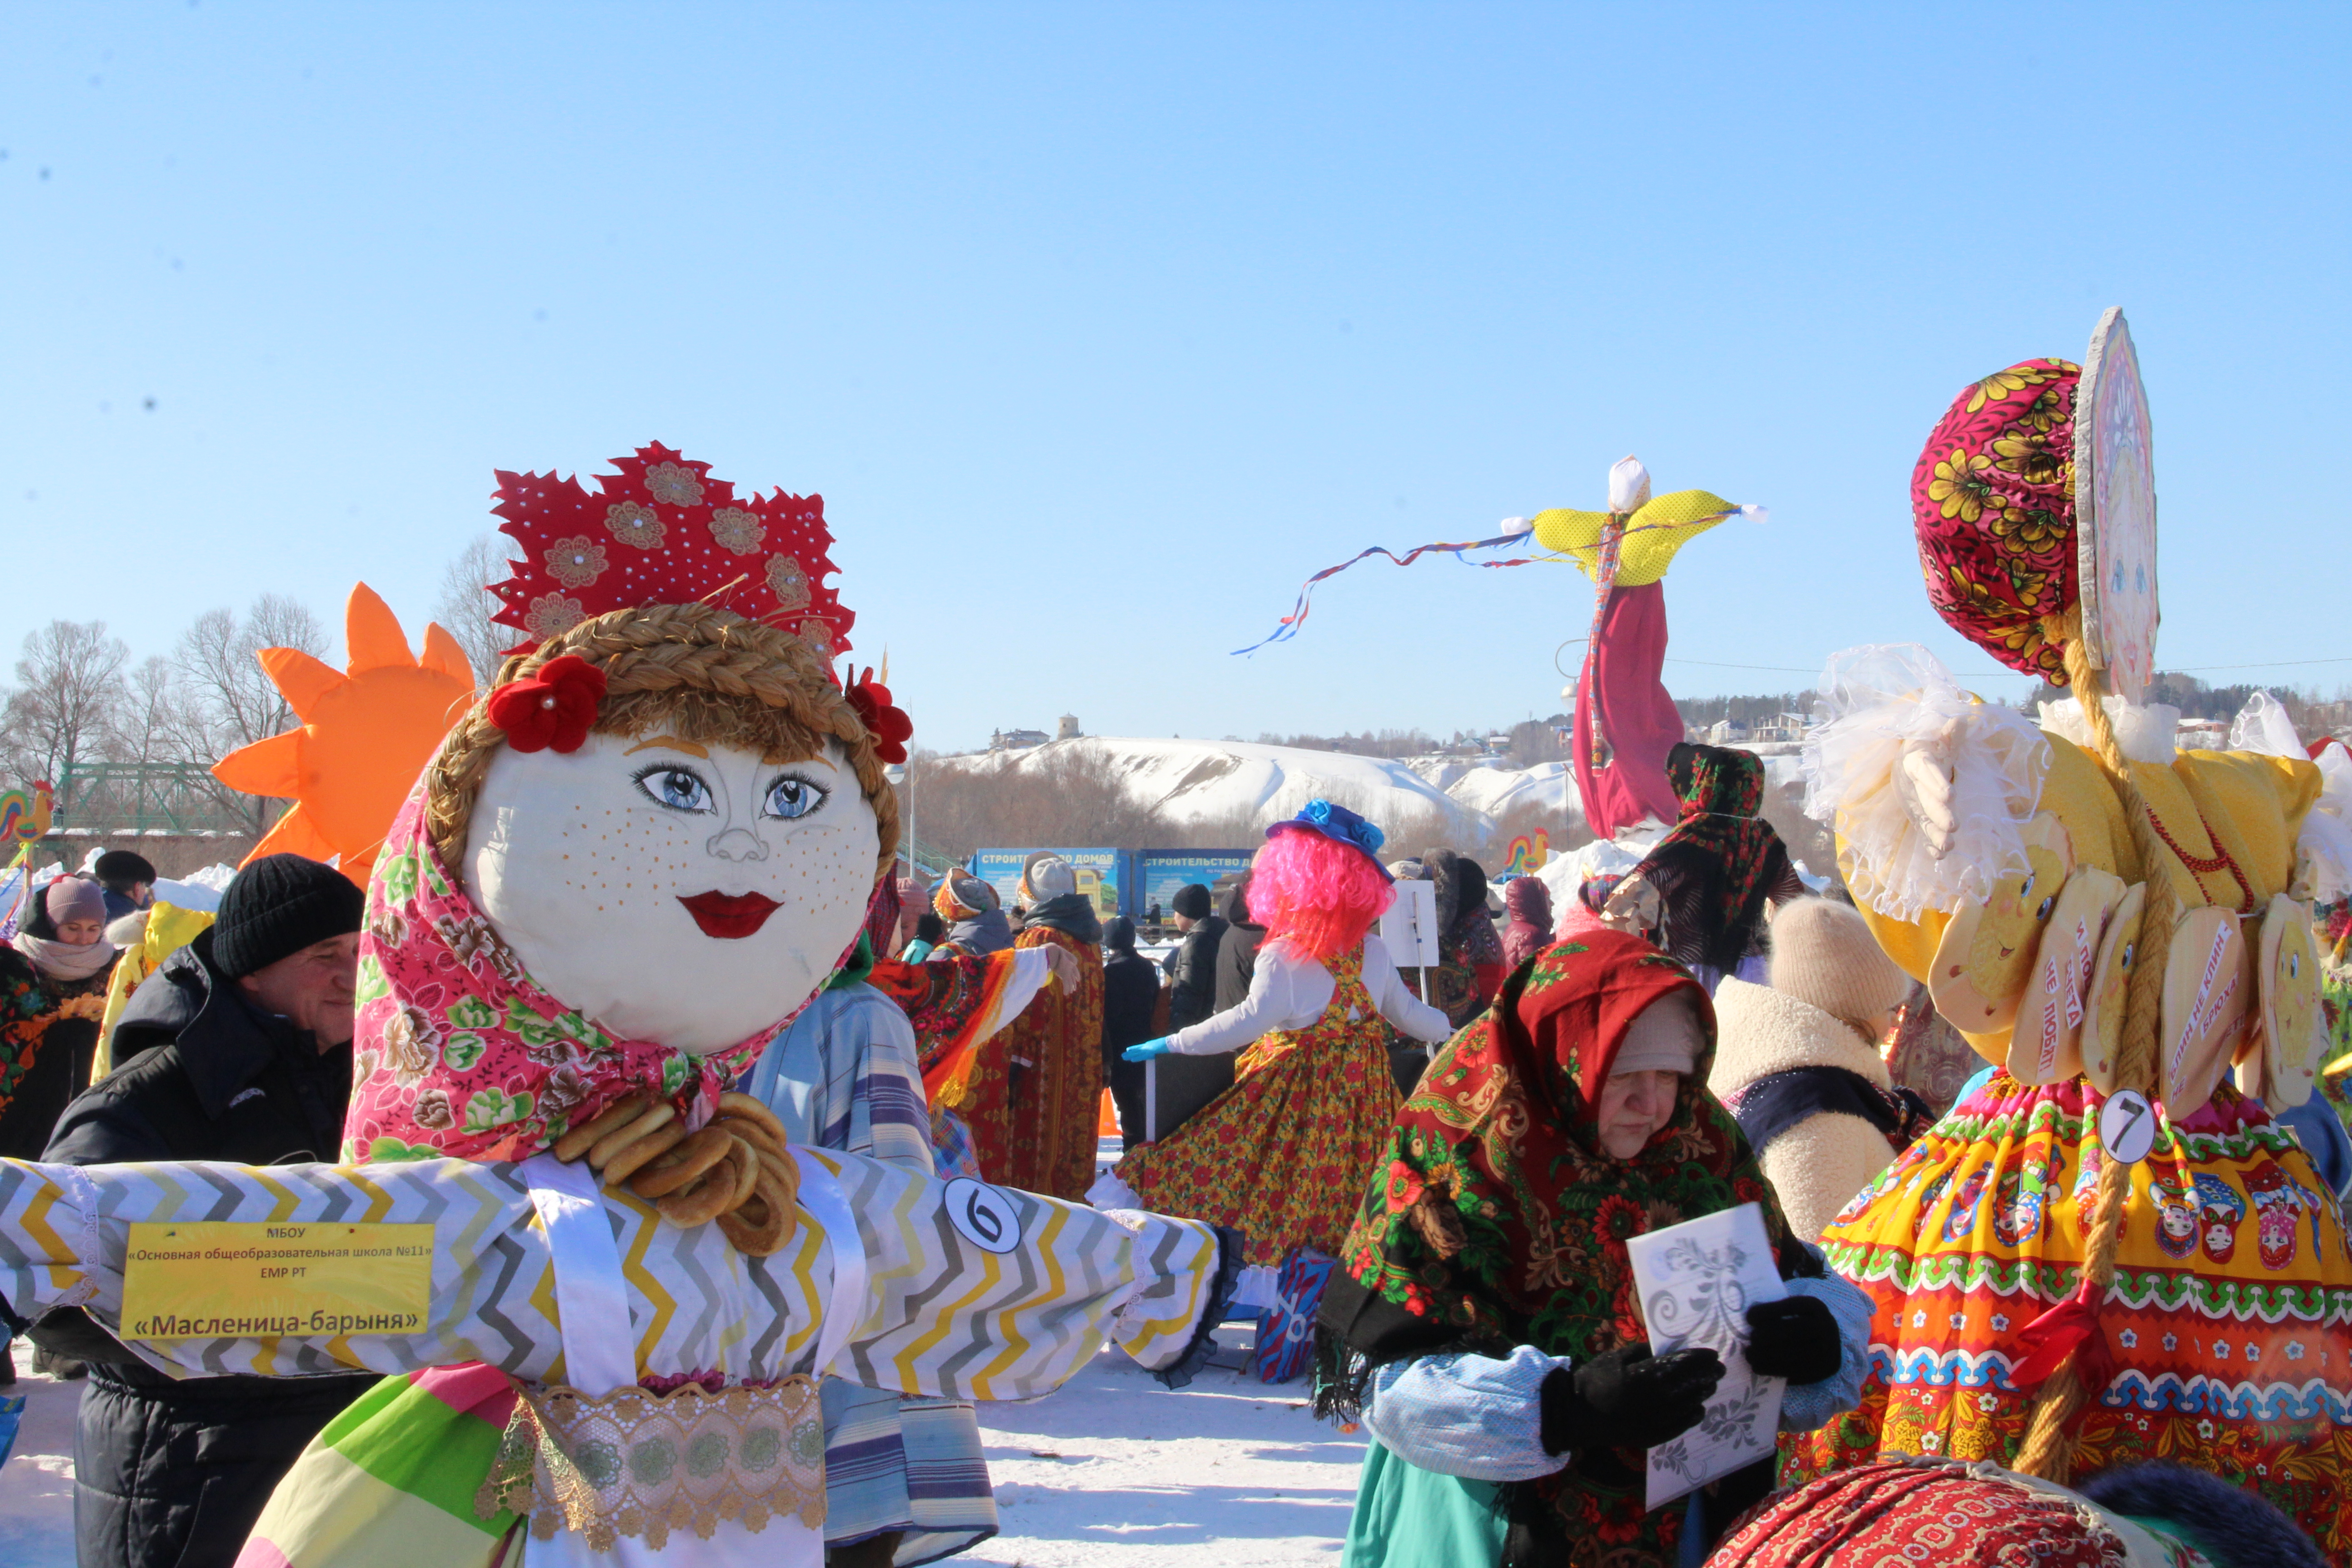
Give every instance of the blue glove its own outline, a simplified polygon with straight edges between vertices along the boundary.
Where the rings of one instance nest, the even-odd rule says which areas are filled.
[[[1139,1062],[1171,1053],[1172,1048],[1169,1038],[1163,1037],[1140,1043],[1125,1048],[1121,1054],[1122,1059],[1131,1062]]]

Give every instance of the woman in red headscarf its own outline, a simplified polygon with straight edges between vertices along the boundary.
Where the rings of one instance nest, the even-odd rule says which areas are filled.
[[[1760,1204],[1790,1297],[1750,1309],[1748,1362],[1759,1373],[1790,1378],[1782,1428],[1815,1426],[1854,1401],[1868,1315],[1860,1291],[1822,1275],[1820,1258],[1790,1233],[1736,1122],[1704,1088],[1715,1045],[1711,1005],[1689,970],[1633,935],[1603,931],[1555,945],[1509,980],[1494,1007],[1440,1051],[1402,1110],[1324,1299],[1319,1408],[1360,1412],[1372,1436],[1343,1561],[1352,1568],[1448,1563],[1664,1568],[1677,1562],[1686,1510],[1645,1509],[1643,1452],[1697,1425],[1724,1367],[1710,1349],[1652,1355],[1625,1244],[1629,1237],[1743,1204]],[[1771,1485],[1769,1460],[1724,1482],[1696,1521],[1711,1531]]]

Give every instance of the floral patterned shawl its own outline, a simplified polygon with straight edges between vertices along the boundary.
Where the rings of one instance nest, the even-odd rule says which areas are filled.
[[[1341,1267],[1357,1283],[1428,1328],[1390,1338],[1418,1342],[1411,1354],[1444,1343],[1499,1354],[1518,1343],[1577,1359],[1649,1338],[1633,1293],[1625,1238],[1748,1202],[1762,1204],[1784,1272],[1801,1266],[1799,1248],[1737,1123],[1704,1087],[1715,1047],[1712,1007],[1691,973],[1637,937],[1604,929],[1550,947],[1508,982],[1494,1007],[1440,1050],[1397,1118],[1390,1152],[1341,1250]],[[1514,1517],[1524,1523],[1532,1504],[1539,1537],[1566,1537],[1569,1562],[1597,1561],[1603,1547],[1633,1547],[1625,1563],[1671,1563],[1679,1510],[1644,1514],[1641,1454],[1580,1453],[1570,1468],[1521,1489]],[[1689,991],[1702,1018],[1706,1042],[1665,1126],[1633,1161],[1608,1155],[1598,1138],[1598,1093],[1636,1016],[1675,991]],[[1377,1362],[1381,1346],[1356,1344]]]
[[[677,1106],[691,1127],[708,1121],[723,1089],[799,1011],[725,1050],[700,1057],[654,1041],[620,1039],[538,986],[442,863],[424,830],[422,785],[403,805],[373,868],[359,961],[353,1094],[345,1124],[344,1157],[354,1162],[450,1157],[483,1162],[521,1161],[549,1147],[570,1128],[633,1092],[655,1093]]]
[[[1691,964],[1706,964],[1728,973],[1757,945],[1768,898],[1789,897],[1802,890],[1777,830],[1759,816],[1764,802],[1765,776],[1762,761],[1748,752],[1695,744],[1669,762],[1670,778],[1682,803],[1678,822],[1633,871],[1656,885],[1668,915],[1667,937],[1675,956]]]

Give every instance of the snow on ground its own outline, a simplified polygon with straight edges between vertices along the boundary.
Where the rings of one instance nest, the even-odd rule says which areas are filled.
[[[1450,797],[1496,820],[1532,805],[1552,817],[1554,837],[1563,837],[1585,825],[1580,801],[1567,763],[1555,761],[1521,770],[1482,768],[1469,770],[1447,789]]]
[[[1003,1533],[955,1561],[990,1568],[1236,1568],[1337,1562],[1353,1498],[1365,1440],[1314,1420],[1307,1409],[1307,1381],[1271,1387],[1234,1368],[1253,1338],[1247,1324],[1220,1331],[1217,1361],[1184,1391],[1165,1391],[1121,1352],[1107,1350],[1061,1391],[1034,1403],[983,1405],[979,1412]]]
[[[1428,813],[1444,817],[1455,831],[1476,831],[1479,818],[1400,761],[1248,742],[1084,737],[1023,750],[943,759],[943,764],[975,770],[1026,772],[1041,770],[1072,752],[1105,755],[1118,767],[1131,795],[1156,804],[1175,822],[1288,816],[1311,798],[1328,798],[1380,821]]]
[[[32,1374],[30,1344],[19,1339],[13,1346],[18,1378],[14,1386],[0,1386],[0,1394],[25,1394],[27,1403],[11,1455],[0,1473],[0,1563],[14,1568],[75,1568],[71,1488],[73,1436],[80,1384]]]
[[[1306,1381],[1270,1387],[1234,1369],[1253,1339],[1248,1324],[1235,1323],[1220,1331],[1216,1362],[1183,1391],[1168,1392],[1121,1352],[1107,1348],[1066,1386],[1040,1401],[982,1405],[982,1432],[1003,1533],[953,1561],[982,1568],[1253,1568],[1338,1562],[1365,1441],[1315,1421],[1307,1409]],[[14,1452],[0,1477],[0,1562],[11,1568],[75,1568],[70,1482],[74,1419],[80,1386],[31,1374],[29,1345],[15,1346],[26,1411]]]

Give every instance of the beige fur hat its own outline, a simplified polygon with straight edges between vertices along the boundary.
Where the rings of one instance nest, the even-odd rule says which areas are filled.
[[[1854,1025],[1870,1020],[1901,1004],[1910,994],[1912,982],[1881,949],[1862,917],[1853,908],[1829,898],[1804,898],[1779,909],[1770,923],[1769,984],[1773,989]]]

